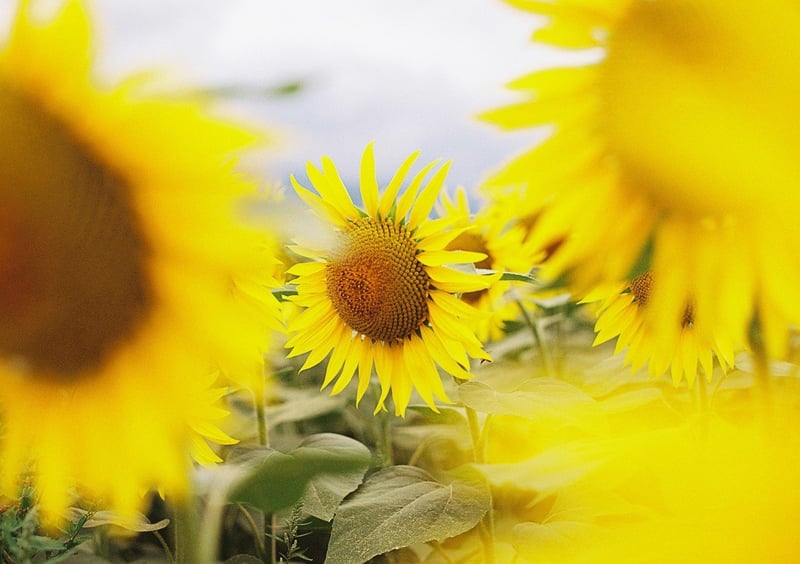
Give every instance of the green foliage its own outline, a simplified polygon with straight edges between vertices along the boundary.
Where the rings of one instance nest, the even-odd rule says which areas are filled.
[[[302,504],[298,504],[293,508],[290,519],[287,522],[286,532],[284,533],[283,540],[287,550],[286,554],[282,556],[282,561],[286,562],[299,561],[310,561],[311,559],[305,555],[305,550],[299,546],[298,542],[300,537],[305,536],[299,532],[303,508]]]
[[[537,554],[543,562],[562,560],[566,557],[577,558],[580,554],[581,547],[585,546],[587,535],[597,535],[597,528],[582,522],[559,521],[544,523],[527,522],[518,524],[512,529],[512,542],[516,549],[525,554]]]
[[[303,498],[305,509],[314,515],[332,516],[342,498],[359,485],[371,462],[371,454],[364,445],[351,438],[330,433],[309,436],[295,449],[287,453],[265,448],[251,454],[251,460],[228,494],[228,501],[247,503],[267,513],[272,513],[292,506]]]
[[[431,474],[419,468],[401,465],[383,469],[370,476],[358,490],[341,505],[335,516],[326,562],[364,562],[377,555],[414,544],[447,539],[473,528],[483,517],[491,506],[491,497],[487,486],[478,476],[465,474],[447,484],[437,481]]]
[[[30,491],[26,491],[17,502],[0,511],[0,552],[6,560],[16,563],[51,562],[63,561],[73,553],[73,549],[84,541],[79,535],[85,522],[84,518],[70,524],[63,539],[57,539],[43,534],[39,527],[38,510],[33,501],[33,496]]]
[[[534,377],[526,370],[516,372],[505,370],[486,370],[474,379],[461,385],[458,390],[459,397],[464,404],[479,412],[498,415],[513,415],[532,420],[591,429],[603,423],[602,413],[594,399],[577,387],[563,380],[549,377]]]

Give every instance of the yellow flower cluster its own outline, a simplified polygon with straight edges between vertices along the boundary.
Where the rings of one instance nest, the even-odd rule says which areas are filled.
[[[793,67],[798,47],[793,35],[800,18],[795,2],[779,1],[765,6],[754,2],[632,0],[547,2],[511,0],[512,4],[547,19],[533,39],[558,47],[603,54],[591,64],[535,71],[510,85],[524,94],[524,102],[486,113],[485,118],[510,130],[550,124],[554,132],[545,141],[497,172],[487,185],[490,193],[509,213],[508,222],[528,226],[528,242],[537,248],[553,250],[542,268],[549,277],[568,276],[575,291],[583,296],[609,284],[628,292],[633,279],[647,271],[653,280],[648,301],[627,300],[635,312],[620,312],[620,303],[602,305],[598,331],[621,334],[636,366],[643,357],[655,358],[650,371],[662,374],[674,358],[673,377],[693,380],[699,362],[713,350],[723,366],[731,363],[732,352],[753,345],[774,357],[786,355],[790,330],[800,322],[800,300],[796,291],[800,280],[797,180],[800,137],[790,125],[800,84]],[[708,362],[700,362],[710,379]]]
[[[799,7],[788,0],[760,3],[710,0],[507,0],[544,19],[533,38],[550,46],[593,53],[593,63],[537,71],[511,82],[522,101],[484,114],[485,119],[509,130],[549,126],[548,138],[494,173],[483,186],[486,200],[474,213],[468,190],[445,191],[449,163],[431,162],[412,173],[419,153],[408,156],[388,182],[378,182],[372,143],[363,152],[358,189],[350,190],[329,157],[306,167],[307,182],[290,177],[294,193],[326,227],[326,237],[281,248],[274,235],[246,226],[237,211],[255,186],[238,172],[236,159],[260,136],[212,116],[203,101],[152,97],[140,78],[103,88],[93,75],[90,22],[82,0],[63,0],[56,13],[40,21],[22,1],[0,56],[0,495],[14,497],[29,479],[47,516],[55,523],[77,495],[131,515],[142,506],[142,493],[156,489],[178,499],[188,497],[192,465],[222,462],[220,445],[237,443],[227,425],[230,387],[253,394],[262,446],[267,445],[265,361],[276,329],[287,333],[282,361],[339,394],[353,384],[355,401],[403,417],[420,402],[434,411],[460,401],[473,443],[473,463],[492,489],[492,509],[479,527],[438,544],[427,560],[568,561],[695,561],[790,561],[798,550],[780,527],[797,519],[798,410],[795,378],[770,378],[776,361],[789,357],[800,314],[799,130],[791,119],[800,96]],[[594,353],[579,350],[581,317],[552,351],[529,312],[552,289],[570,292],[594,316]],[[569,315],[555,306],[548,310],[557,323]],[[538,348],[524,331],[508,336],[527,322]]]

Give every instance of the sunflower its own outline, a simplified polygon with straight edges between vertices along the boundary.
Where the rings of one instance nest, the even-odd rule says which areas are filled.
[[[401,196],[397,193],[419,153],[409,155],[380,196],[376,178],[372,144],[363,153],[360,183],[364,209],[355,207],[331,159],[323,158],[321,171],[309,163],[306,171],[317,193],[310,192],[292,176],[292,186],[303,201],[335,226],[337,241],[327,250],[293,249],[313,261],[295,264],[288,272],[296,277],[297,294],[292,300],[305,310],[288,323],[290,357],[311,352],[300,370],[315,366],[330,354],[322,388],[338,377],[332,392],[341,393],[358,368],[357,401],[361,400],[369,384],[373,364],[382,390],[374,412],[381,411],[390,390],[397,414],[403,416],[414,388],[431,408],[436,409],[434,397],[449,402],[436,365],[458,379],[469,379],[469,357],[490,360],[466,320],[477,314],[476,309],[458,298],[457,294],[485,290],[499,277],[456,270],[445,265],[478,263],[487,257],[483,253],[447,250],[447,245],[462,231],[450,228],[450,218],[427,219],[445,179],[449,165],[441,166],[426,183],[424,179],[437,163],[433,161],[416,174]]]
[[[21,475],[32,472],[44,511],[55,518],[70,501],[68,492],[75,488],[124,513],[138,508],[143,490],[153,487],[177,496],[185,494],[192,455],[202,463],[219,460],[206,442],[234,443],[216,424],[227,414],[218,402],[224,390],[215,386],[217,371],[229,374],[259,369],[267,323],[253,303],[268,309],[269,298],[256,295],[252,281],[267,260],[259,236],[234,222],[236,202],[251,187],[232,172],[234,153],[254,141],[254,135],[206,116],[198,102],[159,100],[145,94],[141,78],[108,88],[98,87],[91,78],[90,31],[87,14],[80,0],[68,0],[46,20],[34,19],[27,2],[18,10],[10,36],[0,55],[0,167],[2,171],[0,219],[0,388],[2,493],[14,495]]]
[[[669,370],[676,386],[684,377],[689,386],[693,385],[700,366],[708,381],[712,379],[714,357],[725,371],[733,365],[734,348],[732,344],[719,340],[704,343],[694,331],[693,308],[691,303],[686,304],[676,340],[672,342],[657,342],[643,320],[654,285],[653,275],[647,271],[631,280],[629,284],[593,291],[583,302],[597,302],[597,321],[595,327],[597,335],[593,344],[598,345],[617,337],[615,355],[625,351],[626,363],[636,370],[647,364],[650,376],[659,376]]]
[[[452,199],[446,191],[441,194],[441,215],[451,219],[455,228],[464,230],[446,246],[447,250],[464,250],[482,253],[487,257],[475,264],[477,268],[504,272],[527,273],[534,263],[533,259],[528,259],[523,250],[524,230],[519,226],[511,226],[507,228],[494,220],[494,215],[489,207],[483,206],[475,215],[471,212],[467,194],[463,188],[459,188]],[[472,305],[484,315],[474,317],[474,329],[478,338],[483,342],[499,340],[504,334],[506,323],[517,319],[519,315],[519,307],[511,294],[512,282],[499,280],[486,289],[462,294],[462,300]]]
[[[795,32],[800,24],[800,6],[788,0],[765,3],[712,0],[666,0],[561,1],[509,0],[512,4],[548,18],[533,39],[559,47],[579,50],[573,65],[533,72],[509,85],[528,94],[525,101],[485,114],[487,119],[509,129],[550,126],[546,141],[511,161],[488,182],[489,190],[528,223],[530,244],[550,252],[544,271],[553,277],[567,274],[580,293],[599,283],[617,284],[630,278],[643,261],[658,282],[643,319],[658,341],[677,342],[686,304],[692,302],[693,330],[701,342],[712,343],[716,335],[741,345],[752,339],[754,326],[767,353],[776,357],[786,353],[786,327],[800,323],[800,224],[797,220],[800,203],[796,184],[800,174],[800,130],[791,124],[800,90],[800,77],[795,68],[800,52]]]

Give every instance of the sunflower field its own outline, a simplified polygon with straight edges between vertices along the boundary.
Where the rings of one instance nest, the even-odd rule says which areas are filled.
[[[514,100],[477,115],[485,127],[531,135],[529,147],[497,161],[474,187],[449,181],[452,163],[409,145],[404,159],[387,163],[379,142],[362,145],[360,161],[344,163],[313,153],[287,178],[262,178],[251,166],[261,149],[272,150],[272,131],[224,111],[226,92],[175,86],[154,73],[142,72],[111,81],[98,79],[97,52],[103,49],[89,0],[11,0],[0,58],[0,563],[404,563],[433,564],[797,562],[800,558],[800,125],[793,120],[800,97],[800,4],[784,0],[759,3],[716,0],[505,0],[518,19],[530,23],[531,42],[552,52],[586,55],[577,62],[535,68],[506,85]]]

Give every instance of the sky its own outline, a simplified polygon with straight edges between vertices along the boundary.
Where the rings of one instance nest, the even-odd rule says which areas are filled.
[[[273,145],[248,164],[262,177],[287,184],[290,172],[303,179],[306,161],[319,162],[322,154],[333,158],[346,181],[356,180],[361,154],[368,141],[374,141],[379,180],[386,181],[408,154],[420,148],[422,163],[438,158],[453,161],[447,186],[463,185],[473,190],[485,175],[538,140],[537,132],[506,133],[478,120],[476,114],[519,99],[503,85],[516,77],[553,62],[559,55],[530,43],[530,35],[540,19],[495,0],[87,0],[97,21],[99,72],[112,80],[143,69],[156,69],[190,86],[236,93],[224,97],[222,109],[272,133]],[[302,88],[291,96],[262,93],[297,81]],[[0,17],[10,13],[7,4]],[[39,0],[50,5],[59,0]]]

